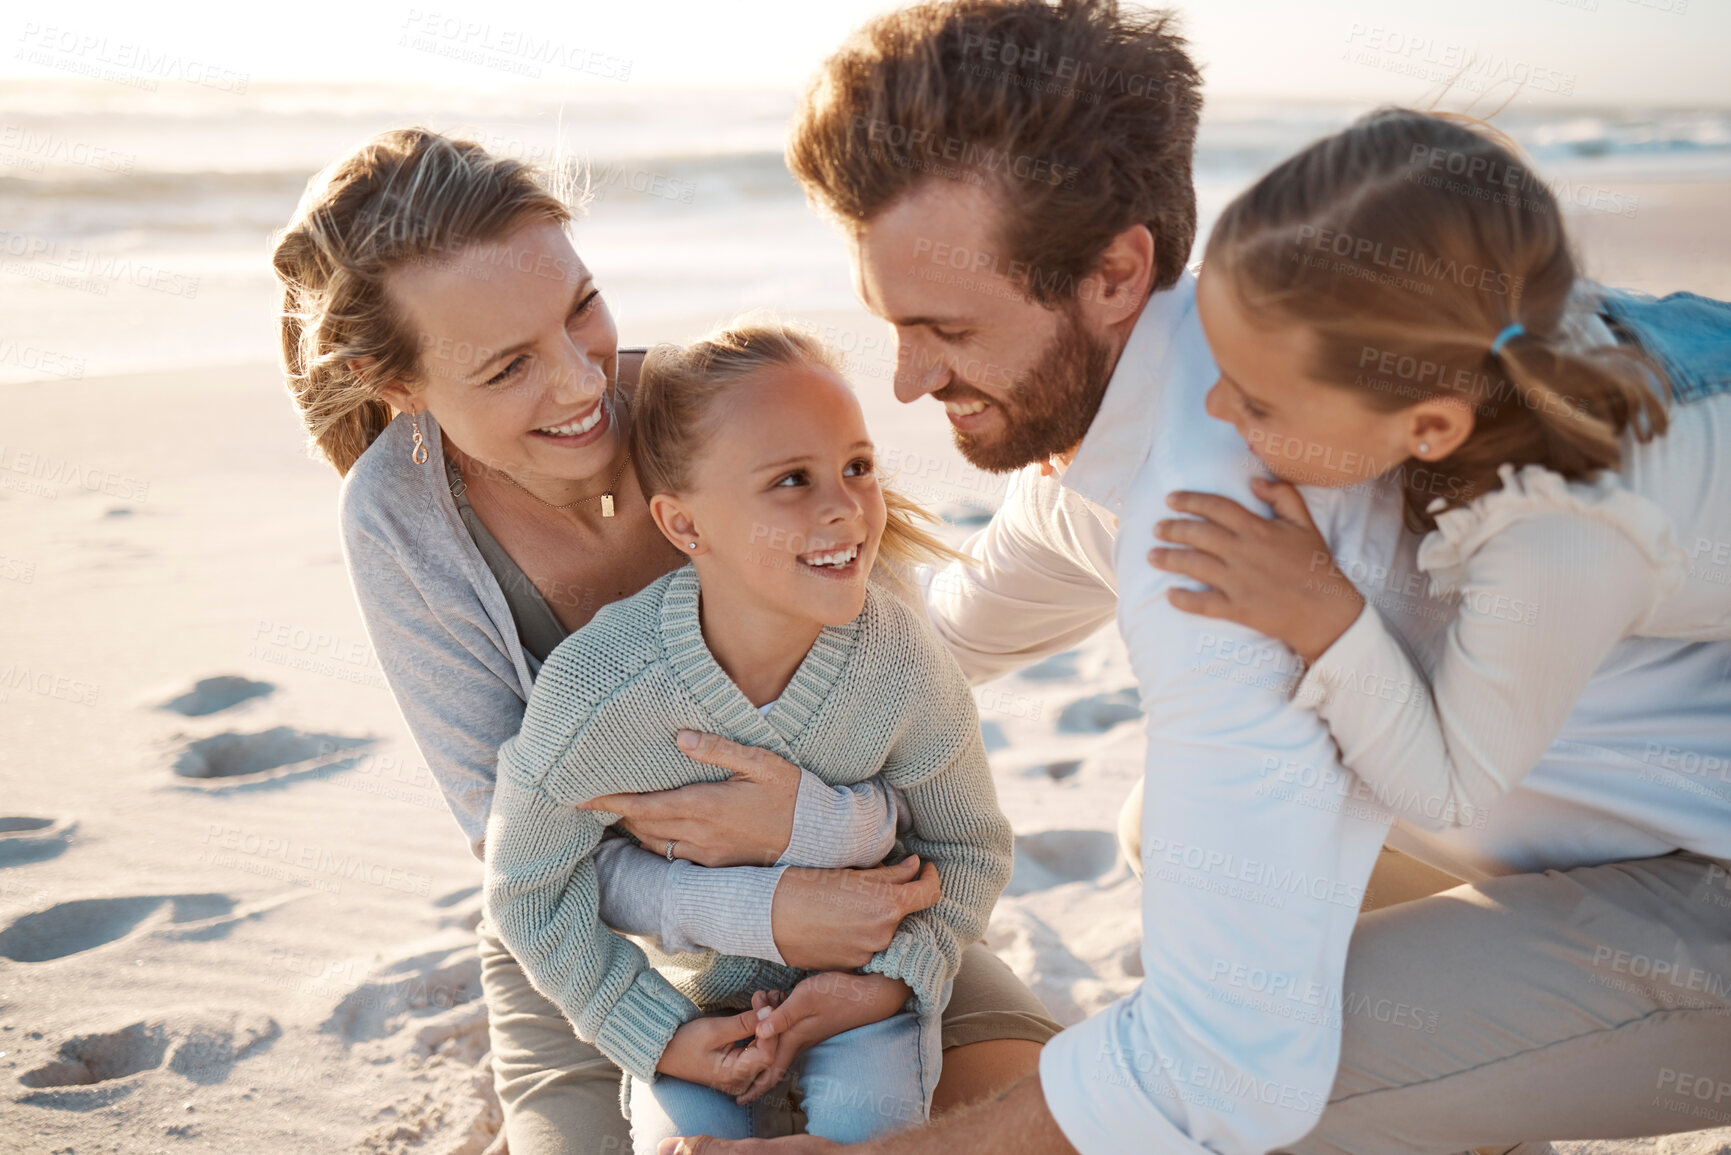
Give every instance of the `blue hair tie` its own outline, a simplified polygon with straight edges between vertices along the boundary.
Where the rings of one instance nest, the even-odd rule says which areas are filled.
[[[1495,337],[1489,350],[1493,356],[1500,356],[1503,348],[1509,340],[1526,332],[1524,326],[1518,322],[1509,324]]]

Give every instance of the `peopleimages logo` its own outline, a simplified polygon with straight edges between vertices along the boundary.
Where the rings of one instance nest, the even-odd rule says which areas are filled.
[[[1446,81],[1464,91],[1485,91],[1492,87],[1509,84],[1559,96],[1572,96],[1576,85],[1575,75],[1468,45],[1437,40],[1429,35],[1381,26],[1354,22],[1350,24],[1342,59],[1384,71],[1434,81]]]
[[[52,162],[95,169],[121,175],[130,175],[136,163],[136,153],[120,151],[20,124],[0,124],[0,151],[19,154],[28,161],[30,171],[43,172],[44,162]]]
[[[92,493],[99,492],[111,497],[140,502],[148,498],[149,482],[86,465],[73,459],[0,444],[0,489],[23,490],[47,497],[57,497],[59,486],[76,487]]]
[[[543,33],[531,27],[516,27],[411,7],[400,24],[399,46],[532,79],[544,77],[543,66],[622,82],[629,81],[634,61],[569,42],[552,33]]]
[[[946,161],[963,167],[1044,184],[1069,186],[1074,184],[1079,168],[1059,163],[1050,159],[1017,154],[958,137],[939,136],[923,129],[909,129],[903,125],[856,115],[851,125],[856,132],[863,132],[869,145],[908,155],[922,155],[933,161]]]
[[[1360,263],[1366,262],[1394,272],[1406,273],[1433,282],[1450,282],[1469,288],[1504,295],[1521,292],[1524,279],[1487,266],[1429,255],[1414,249],[1305,223],[1297,229],[1296,239],[1299,249],[1333,256]]]
[[[34,63],[91,78],[109,80],[154,92],[163,78],[240,95],[246,93],[251,75],[167,50],[84,31],[27,21],[18,38],[21,44],[17,57]]]

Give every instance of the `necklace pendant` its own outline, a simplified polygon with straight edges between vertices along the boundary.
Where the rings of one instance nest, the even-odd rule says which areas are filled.
[[[614,503],[614,496],[610,493],[602,494],[601,501],[601,509],[603,518],[611,518],[615,516]]]

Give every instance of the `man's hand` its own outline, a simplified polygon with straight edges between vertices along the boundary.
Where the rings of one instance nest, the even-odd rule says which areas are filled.
[[[1172,589],[1167,596],[1172,605],[1185,612],[1237,622],[1288,644],[1307,664],[1315,662],[1351,625],[1364,607],[1363,597],[1339,571],[1297,488],[1282,482],[1254,478],[1251,488],[1274,509],[1274,517],[1262,518],[1227,497],[1181,491],[1168,496],[1169,507],[1197,518],[1159,521],[1154,530],[1159,539],[1191,548],[1181,549],[1154,548],[1148,556],[1156,568],[1195,579],[1213,588],[1206,590]]]
[[[836,870],[790,867],[783,872],[772,900],[772,935],[778,951],[789,966],[808,971],[849,970],[866,965],[874,954],[887,948],[905,916],[935,904],[942,895],[935,865],[912,856],[896,864],[861,870]]]
[[[733,777],[721,782],[702,782],[671,790],[603,795],[578,807],[620,814],[624,827],[648,849],[660,854],[673,841],[673,856],[706,867],[774,865],[791,840],[801,770],[769,750],[734,743],[713,735],[681,730],[678,739],[679,748],[694,760],[729,769]]]
[[[678,1029],[664,1050],[656,1068],[659,1073],[716,1089],[737,1096],[749,1088],[761,1073],[775,1065],[778,1043],[772,1031],[765,1037],[757,1031],[761,1021],[756,1008],[736,1014],[704,1016],[687,1022]],[[746,1046],[736,1045],[744,1040],[750,1040]]]
[[[741,1106],[754,1101],[777,1084],[801,1053],[818,1043],[850,1029],[889,1018],[903,1009],[912,992],[907,983],[880,975],[830,971],[809,976],[797,984],[792,992],[760,991],[753,995],[753,1007],[760,1015],[758,1038],[774,1041],[775,1059],[736,1100]]]

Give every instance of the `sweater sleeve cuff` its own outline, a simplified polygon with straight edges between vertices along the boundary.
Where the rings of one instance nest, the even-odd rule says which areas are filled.
[[[647,969],[639,973],[603,1021],[594,1042],[596,1047],[628,1073],[646,1081],[652,1081],[661,1056],[673,1035],[683,1023],[698,1016],[700,1010],[656,971]]]
[[[832,868],[876,866],[889,852],[896,838],[896,811],[881,777],[853,787],[832,787],[810,772],[802,769],[795,807],[792,833],[788,846],[775,864]]]
[[[744,956],[786,965],[774,942],[772,919],[773,897],[785,867],[738,867],[709,869],[681,860],[674,862],[672,874],[664,893],[663,948],[671,953],[713,950],[725,955]]]
[[[1359,614],[1348,628],[1306,671],[1293,694],[1293,703],[1299,707],[1321,711],[1332,693],[1350,680],[1354,670],[1363,670],[1373,663],[1381,629],[1381,621],[1377,610],[1366,600]]]
[[[898,932],[888,948],[874,956],[863,969],[867,973],[879,974],[906,982],[913,992],[916,1011],[921,1014],[942,1014],[944,985],[954,977],[957,969],[925,935],[910,932],[904,923],[904,929]]]

